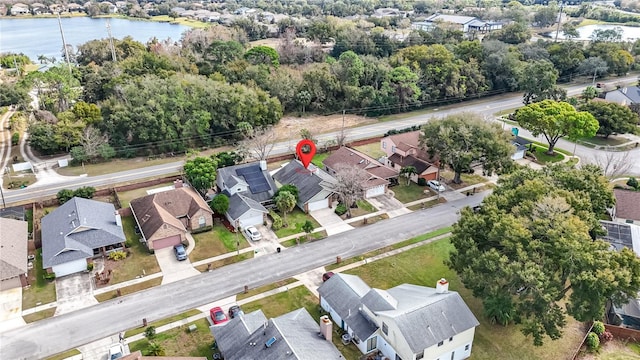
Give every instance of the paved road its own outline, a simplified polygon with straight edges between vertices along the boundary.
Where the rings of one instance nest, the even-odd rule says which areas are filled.
[[[425,114],[394,121],[389,121],[347,130],[347,136],[349,140],[358,140],[381,135],[392,129],[399,129],[415,125],[420,125],[434,118],[441,118],[449,115],[466,112],[480,114],[492,120],[494,113],[515,108],[522,106],[522,95],[510,93],[473,101],[467,101],[433,110]],[[60,189],[73,189],[83,186],[104,187],[120,182],[164,175],[171,172],[176,172],[182,169],[183,161],[171,163],[105,175],[81,178],[80,177],[64,179],[55,184],[45,183],[41,185],[37,184],[26,189],[12,190],[5,190],[5,197],[7,204],[54,196]],[[600,151],[578,145],[575,153],[582,158],[584,162],[591,163]],[[292,143],[288,141],[276,144],[272,150],[271,155],[290,153],[294,151]],[[635,75],[604,82],[610,85],[636,81],[638,77]],[[584,84],[565,87],[569,95],[579,95],[586,86]],[[338,132],[333,132],[316,136],[321,143],[335,138]],[[636,162],[628,173],[640,176],[640,162]],[[560,139],[558,146],[565,149],[573,150],[573,144]],[[640,147],[631,151],[633,156],[640,159]],[[527,137],[534,137],[528,132],[521,128],[520,135]]]
[[[334,262],[338,255],[344,259],[399,242],[427,232],[453,224],[459,219],[457,213],[463,206],[473,206],[479,203],[488,191],[429,209],[415,212],[332,236],[322,240],[287,249],[280,253],[266,255],[201,274],[182,281],[156,287],[56,317],[32,323],[14,331],[9,331],[0,334],[0,359],[28,359],[43,358],[117,333],[126,329],[141,326],[143,317],[152,322],[241,292],[245,285],[253,288],[291,277],[297,274]]]

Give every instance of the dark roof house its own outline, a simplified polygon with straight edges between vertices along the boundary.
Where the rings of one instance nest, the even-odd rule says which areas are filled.
[[[244,196],[252,199],[264,205],[271,202],[277,188],[273,180],[266,167],[266,161],[256,162],[236,165],[218,169],[216,183],[220,192],[225,191],[232,195],[239,193]]]
[[[614,189],[614,196],[616,199],[616,203],[613,215],[616,220],[617,221],[640,224],[640,191],[636,191],[621,189]]]
[[[51,268],[59,276],[86,270],[86,259],[94,257],[94,250],[98,252],[108,246],[121,244],[126,241],[120,219],[113,204],[82,198],[74,197],[47,215],[42,220],[42,259],[44,268]]]
[[[226,360],[239,360],[252,359],[269,360],[292,359],[306,360],[327,359],[344,359],[332,342],[319,335],[320,327],[304,308],[267,320],[261,309],[232,319],[225,326],[211,326],[210,330],[215,338],[219,349]]]
[[[299,199],[296,205],[305,212],[309,211],[309,203],[325,201],[334,193],[333,190],[336,180],[330,175],[321,169],[312,164],[309,164],[309,169],[305,169],[301,162],[297,160],[292,160],[273,175],[274,180],[283,185],[288,184],[295,185],[298,190]]]

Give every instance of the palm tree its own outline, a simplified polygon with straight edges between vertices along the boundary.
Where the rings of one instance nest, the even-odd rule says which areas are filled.
[[[277,208],[282,212],[285,225],[287,224],[286,215],[288,212],[292,211],[296,204],[296,199],[294,195],[289,192],[285,191],[281,191],[278,196],[274,199]]]
[[[146,349],[146,355],[153,356],[163,356],[165,355],[165,351],[163,347],[159,344],[154,342],[150,342]]]
[[[407,185],[411,184],[410,183],[411,176],[412,176],[418,173],[415,167],[413,166],[405,166],[407,167],[403,167],[400,171],[400,175],[402,175],[406,177],[407,179]]]

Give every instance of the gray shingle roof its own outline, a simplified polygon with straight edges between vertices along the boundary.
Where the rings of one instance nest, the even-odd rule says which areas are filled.
[[[359,311],[362,303],[362,298],[372,289],[357,276],[339,273],[333,276],[319,287],[318,291],[321,297],[330,304],[332,308],[349,327],[360,340],[365,340],[376,331],[377,327],[367,319],[368,318]]]
[[[299,199],[298,204],[302,207],[310,200],[315,197],[316,199],[320,197],[324,198],[329,197],[332,193],[328,184],[328,180],[333,178],[322,170],[310,164],[309,166],[313,171],[308,170],[297,160],[293,160],[276,172],[273,177],[277,182],[283,185],[287,184],[291,184],[297,187],[299,194]]]
[[[376,312],[393,318],[405,339],[414,353],[421,351],[455,335],[479,325],[478,321],[457,292],[451,291],[440,294],[436,293],[436,289],[408,284],[403,284],[388,290],[388,293],[398,300],[398,309]]]
[[[234,186],[241,181],[245,182],[243,176],[238,174],[237,170],[261,165],[257,162],[250,163],[242,164],[221,168],[217,170],[217,176],[222,179],[225,189],[219,189],[221,190],[225,190]],[[255,193],[248,191],[242,192],[242,194],[261,203],[271,200],[277,188],[274,181],[267,170],[263,170],[262,175],[270,188],[266,191]]]
[[[226,360],[245,359],[278,360],[283,358],[305,360],[328,359],[342,359],[341,355],[332,343],[319,336],[319,326],[304,308],[294,311],[268,321],[260,310],[232,319],[225,326],[211,326],[211,331],[217,342],[220,350]],[[276,340],[268,349],[264,344],[273,336]]]
[[[117,225],[115,219],[115,207],[108,203],[75,197],[42,218],[42,247],[43,267],[46,268],[75,260],[92,257],[93,249],[120,243],[125,241],[125,236],[122,227]]]
[[[229,192],[222,192],[229,197],[229,206],[227,213],[234,219],[238,219],[244,214],[251,209],[254,209],[266,213],[268,212],[266,208],[258,202],[250,198],[245,196],[238,193],[231,196],[229,196]]]

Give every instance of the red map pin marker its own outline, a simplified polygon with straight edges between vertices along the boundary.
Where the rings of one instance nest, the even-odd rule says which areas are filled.
[[[304,139],[297,143],[296,152],[299,158],[302,162],[305,168],[308,168],[309,164],[313,158],[316,152],[316,147],[314,142],[308,139]]]

